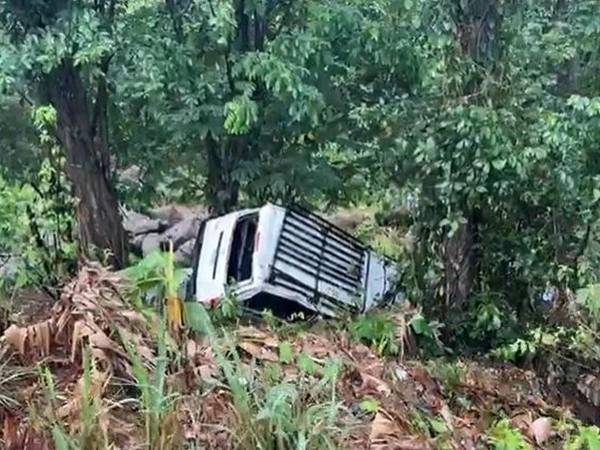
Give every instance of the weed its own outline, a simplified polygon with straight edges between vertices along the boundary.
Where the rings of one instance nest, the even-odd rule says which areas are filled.
[[[538,346],[536,341],[524,338],[519,338],[514,341],[496,348],[491,351],[491,355],[501,360],[516,362],[524,358],[530,358],[538,352]]]
[[[465,367],[458,361],[437,360],[433,360],[428,364],[431,374],[441,382],[446,392],[451,393],[454,391],[464,378],[466,373]]]
[[[144,365],[141,358],[133,346],[129,345],[128,350],[132,363],[132,369],[136,384],[140,392],[140,407],[143,417],[146,447],[150,450],[167,450],[176,448],[179,440],[179,426],[175,408],[177,396],[169,394],[166,387],[167,359],[166,342],[167,338],[164,318],[161,322],[158,338],[158,353],[155,366],[151,371]]]
[[[292,346],[290,342],[286,341],[283,341],[278,344],[278,354],[280,362],[287,364],[288,363],[292,362],[294,355],[294,351]]]
[[[363,398],[359,404],[359,407],[364,411],[368,413],[375,413],[378,411],[379,407],[379,402],[375,399],[372,397],[368,396],[368,397]]]
[[[580,426],[577,431],[577,434],[571,438],[565,446],[565,450],[600,450],[600,429],[596,426]]]
[[[576,297],[577,303],[583,307],[590,315],[594,319],[596,323],[600,322],[600,284],[591,284],[579,290]]]
[[[239,318],[241,312],[240,309],[240,304],[234,292],[229,289],[226,289],[225,293],[219,300],[215,307],[211,311],[211,320],[217,324],[222,325],[234,322]]]
[[[93,366],[90,353],[87,349],[83,354],[83,374],[79,384],[79,397],[76,397],[62,408],[58,408],[56,391],[53,377],[48,368],[39,366],[39,375],[46,399],[49,405],[46,421],[49,425],[52,437],[56,450],[105,450],[110,448],[105,421],[106,413],[101,401],[101,391],[94,384],[98,379],[96,370]],[[69,428],[65,427],[59,417],[58,411],[65,411],[66,406],[66,413],[78,413],[78,417],[72,417]]]
[[[494,424],[494,426],[490,429],[488,437],[492,450],[531,450],[531,446],[525,441],[519,430],[512,426],[507,419],[502,419]]]
[[[355,319],[350,325],[350,332],[352,337],[356,340],[362,341],[375,348],[378,353],[382,355],[387,354],[397,354],[400,349],[396,341],[396,327],[394,321],[388,316],[378,313],[362,315]]]
[[[280,448],[337,448],[336,442],[340,441],[343,431],[336,423],[342,406],[336,399],[335,383],[338,376],[340,365],[334,361],[328,361],[322,366],[318,365],[307,355],[299,355],[296,362],[306,376],[295,385],[278,381],[281,377],[274,371],[270,380],[256,380],[245,370],[235,348],[226,332],[219,336],[207,311],[200,305],[189,310],[196,316],[192,320],[204,330],[209,339],[217,361],[225,378],[225,383],[231,394],[234,408],[236,413],[233,418],[231,433],[235,440],[235,447],[241,450]],[[284,346],[279,351],[291,360],[293,353]],[[313,377],[318,371],[321,376],[320,382],[314,384]]]
[[[8,353],[6,348],[0,350],[0,409],[8,409],[20,405],[14,394],[15,390],[15,384],[35,373],[27,368],[15,367],[11,366],[11,357]]]
[[[156,251],[150,254],[133,266],[126,269],[123,273],[132,283],[130,298],[141,307],[141,300],[148,302],[164,302],[168,327],[174,337],[182,325],[183,317],[182,307],[180,298],[182,289],[187,275],[185,271],[176,267],[171,243],[167,252]]]

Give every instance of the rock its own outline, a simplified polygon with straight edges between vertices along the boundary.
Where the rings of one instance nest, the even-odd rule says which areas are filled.
[[[123,226],[127,232],[134,236],[137,235],[163,231],[166,227],[166,225],[163,221],[151,218],[143,214],[133,211],[126,211],[124,214]]]
[[[192,266],[192,259],[195,242],[195,238],[185,242],[175,251],[174,255],[174,259],[176,263],[186,266]]]
[[[142,178],[142,169],[137,165],[133,165],[121,171],[118,176],[119,182],[127,184],[133,184],[141,182]]]
[[[0,280],[13,281],[15,278],[19,269],[19,265],[20,261],[16,256],[10,255],[0,255]]]
[[[200,223],[200,219],[195,217],[191,217],[183,220],[165,231],[162,236],[165,241],[173,241],[173,249],[176,250],[185,242],[193,239],[196,237]]]
[[[162,220],[172,226],[179,222],[189,218],[196,217],[204,218],[208,216],[208,212],[204,207],[200,206],[191,207],[177,204],[169,204],[154,208],[149,211],[150,216],[155,219]]]
[[[552,420],[547,417],[542,417],[537,419],[531,424],[530,428],[530,432],[533,437],[538,445],[542,444],[551,436],[552,432]]]
[[[144,257],[157,250],[160,249],[161,245],[164,241],[163,236],[157,233],[148,233],[144,238],[141,245],[142,253]]]
[[[149,235],[146,234],[141,234],[133,236],[130,240],[130,244],[132,250],[134,254],[141,255],[142,253],[142,248],[144,239]]]

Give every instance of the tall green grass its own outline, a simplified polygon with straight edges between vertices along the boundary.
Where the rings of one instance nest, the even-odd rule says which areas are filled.
[[[79,398],[73,399],[79,402],[79,417],[69,419],[74,421],[66,426],[58,416],[57,411],[59,411],[57,395],[53,375],[47,367],[40,366],[40,380],[47,401],[49,405],[45,419],[48,423],[51,433],[53,442],[56,450],[107,450],[111,448],[106,430],[102,422],[103,415],[105,412],[99,395],[94,395],[92,387],[93,368],[89,350],[84,350],[83,355],[83,365],[82,386]]]
[[[239,450],[274,449],[280,450],[289,449],[329,449],[340,448],[345,431],[338,421],[343,406],[336,398],[336,382],[339,372],[339,364],[332,363],[322,369],[322,378],[318,381],[304,373],[295,384],[279,381],[269,384],[254,376],[245,369],[229,333],[222,329],[218,331],[214,326],[207,311],[199,304],[188,304],[186,310],[187,316],[193,316],[190,321],[205,333],[211,344],[215,358],[224,378],[224,385],[230,392],[235,413],[229,426],[235,448]]]
[[[155,366],[151,368],[146,367],[137,351],[132,345],[128,345],[128,351],[132,364],[132,370],[135,381],[135,386],[139,391],[139,397],[136,401],[143,418],[144,434],[144,447],[149,450],[170,450],[178,448],[180,441],[180,427],[176,410],[178,395],[174,393],[169,393],[166,384],[168,361],[166,345],[167,337],[164,317],[160,322],[158,338],[158,352]]]

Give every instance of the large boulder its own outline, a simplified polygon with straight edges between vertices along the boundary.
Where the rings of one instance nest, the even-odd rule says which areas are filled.
[[[123,226],[127,232],[134,236],[144,234],[155,232],[161,232],[166,228],[167,224],[163,221],[157,219],[153,219],[143,214],[133,211],[125,211],[124,214]]]
[[[118,173],[119,182],[126,184],[136,184],[142,182],[142,168],[137,165],[131,165]]]
[[[173,244],[173,249],[176,250],[184,243],[195,238],[198,232],[201,220],[196,217],[189,217],[176,224],[164,232],[162,236],[164,241],[171,241]]]
[[[134,252],[138,254],[142,251],[142,247],[144,239],[149,235],[147,234],[139,234],[134,236],[130,239],[130,243],[132,248]]]
[[[174,254],[174,258],[175,262],[184,266],[192,266],[192,259],[195,242],[195,238],[185,242],[176,250]]]
[[[163,236],[157,233],[150,233],[144,236],[141,246],[142,253],[144,257],[157,250],[161,249],[161,246],[164,242]]]
[[[186,219],[196,217],[203,218],[208,215],[206,208],[199,206],[192,206],[194,207],[176,204],[167,204],[150,209],[148,212],[152,218],[166,222],[171,226]]]

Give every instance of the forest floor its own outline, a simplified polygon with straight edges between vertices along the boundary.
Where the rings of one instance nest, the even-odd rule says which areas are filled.
[[[120,276],[91,265],[65,288],[58,303],[42,302],[13,310],[1,328],[0,377],[0,447],[7,450],[206,449],[311,449],[334,448],[363,449],[531,449],[594,448],[584,435],[591,421],[567,390],[551,389],[536,373],[511,365],[458,357],[422,359],[411,357],[413,344],[406,327],[407,307],[388,313],[393,315],[400,349],[394,355],[385,354],[383,345],[369,345],[354,338],[348,330],[348,322],[317,320],[287,324],[269,317],[256,322],[238,318],[230,323],[205,323],[203,318],[189,318],[202,333],[179,329],[163,334],[157,314],[130,305]]]

